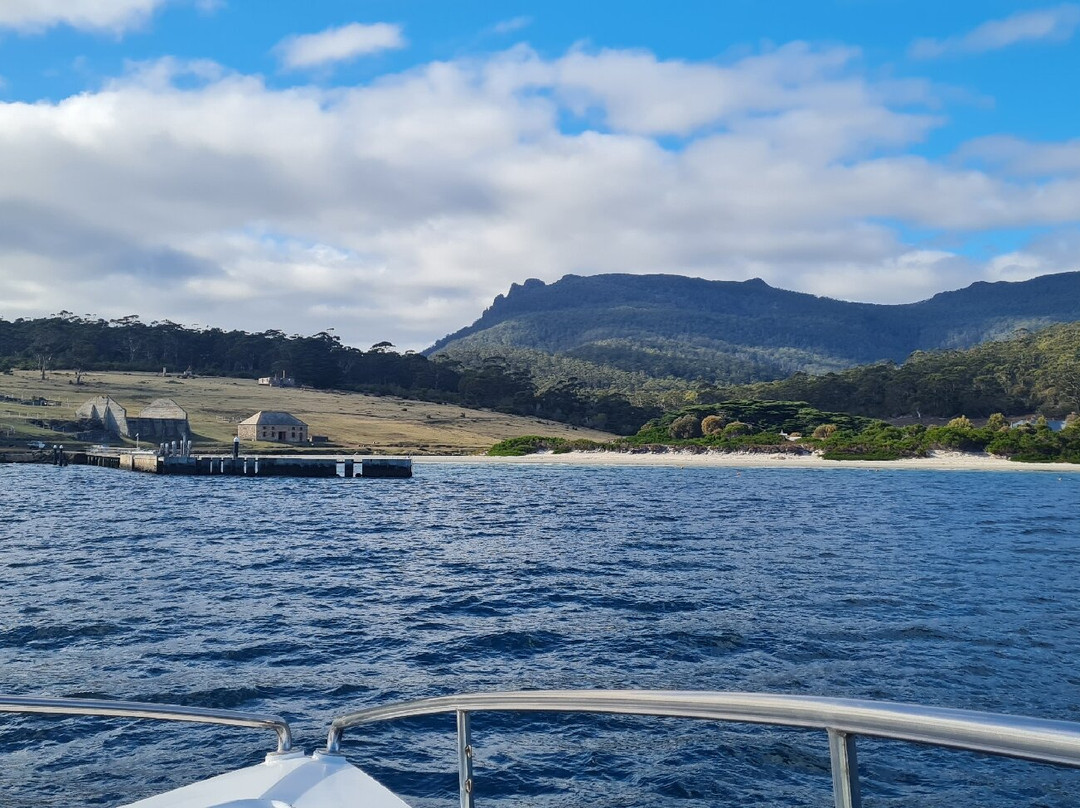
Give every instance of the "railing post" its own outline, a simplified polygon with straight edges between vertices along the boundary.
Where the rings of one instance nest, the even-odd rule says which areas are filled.
[[[854,735],[828,728],[831,767],[835,808],[862,808]]]
[[[457,725],[460,808],[473,808],[473,749],[471,743],[470,719],[468,711],[456,710]]]

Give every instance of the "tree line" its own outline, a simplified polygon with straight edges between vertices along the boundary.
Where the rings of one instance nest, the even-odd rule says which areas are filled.
[[[1021,329],[1009,339],[987,343],[965,350],[917,351],[902,365],[885,362],[814,376],[799,372],[781,381],[726,387],[699,386],[690,396],[700,404],[734,398],[777,399],[805,401],[817,408],[880,418],[903,416],[928,417],[951,417],[959,415],[982,418],[996,412],[1010,414],[1043,413],[1049,417],[1061,417],[1080,409],[1080,322],[1050,326],[1035,333]]]
[[[338,389],[442,402],[542,418],[624,434],[634,433],[657,410],[634,405],[621,394],[591,391],[575,378],[539,384],[528,374],[495,355],[470,365],[451,358],[428,358],[412,351],[398,352],[390,342],[380,342],[365,350],[345,345],[329,330],[305,337],[272,330],[256,333],[216,328],[194,328],[168,321],[143,322],[135,315],[110,320],[81,317],[65,312],[47,318],[0,320],[0,370],[25,369],[47,374],[52,368],[74,368],[77,382],[86,370],[160,371],[164,367],[176,372],[254,378],[284,373],[302,385],[320,389]]]

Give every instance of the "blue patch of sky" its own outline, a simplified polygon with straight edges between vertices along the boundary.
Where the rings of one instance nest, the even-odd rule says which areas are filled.
[[[831,0],[809,4],[803,0],[688,0],[660,5],[651,0],[595,1],[550,0],[546,2],[467,0],[447,3],[424,0],[312,0],[302,3],[256,3],[251,0],[229,0],[211,12],[199,12],[192,3],[169,3],[143,27],[123,34],[87,33],[60,26],[39,35],[0,31],[0,95],[9,100],[56,100],[87,90],[123,73],[128,61],[149,61],[167,55],[183,59],[210,59],[240,73],[261,75],[271,87],[362,84],[433,61],[482,56],[524,42],[547,58],[560,56],[578,42],[589,48],[640,48],[666,59],[729,61],[792,41],[854,46],[861,50],[859,69],[872,77],[925,78],[940,87],[946,124],[931,131],[925,141],[907,150],[933,159],[946,155],[971,138],[998,133],[1048,141],[1075,137],[1080,119],[1069,76],[1080,75],[1080,51],[1075,37],[1068,42],[1021,44],[993,52],[916,61],[907,54],[911,43],[922,36],[942,39],[967,33],[986,21],[1058,3],[1019,3],[1014,0]],[[352,22],[402,24],[407,46],[316,70],[282,71],[273,49],[287,35],[313,33]],[[593,117],[565,114],[561,120],[570,134],[604,124]],[[518,17],[529,23],[502,34],[495,26]],[[662,141],[667,148],[679,148],[678,139]]]
[[[558,106],[556,121],[560,132],[569,136],[577,136],[589,131],[603,132],[607,131],[606,123],[601,115],[594,113],[581,114],[562,106]],[[547,92],[537,94],[547,98],[552,98],[552,94]]]
[[[1048,226],[1044,227],[1005,228],[989,231],[951,236],[959,242],[952,246],[952,251],[977,261],[987,260],[996,256],[1021,250],[1040,237],[1053,232],[1055,228]]]
[[[947,251],[977,261],[984,261],[999,255],[1021,250],[1040,237],[1053,232],[1055,228],[1050,226],[1036,227],[999,228],[987,231],[969,232],[915,226],[903,221],[891,218],[878,217],[865,220],[891,230],[902,244],[911,249]]]
[[[936,228],[917,227],[901,220],[887,217],[868,217],[862,221],[886,228],[895,234],[899,241],[911,248],[924,249],[937,249],[935,241],[941,238],[943,230]]]

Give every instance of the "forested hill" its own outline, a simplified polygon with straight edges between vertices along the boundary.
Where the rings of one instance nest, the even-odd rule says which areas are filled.
[[[1021,334],[1006,340],[987,342],[969,349],[916,352],[903,365],[881,363],[818,376],[798,373],[784,380],[712,390],[702,388],[695,393],[698,400],[751,399],[805,401],[820,409],[836,409],[848,413],[879,418],[907,415],[943,417],[962,415],[982,418],[996,412],[1017,415],[1037,412],[1052,417],[1061,417],[1080,410],[1080,322],[1054,325],[1035,333]]]
[[[883,305],[843,301],[773,288],[760,279],[738,282],[713,281],[670,275],[609,274],[584,277],[569,275],[550,285],[536,279],[513,285],[506,296],[500,295],[476,323],[438,341],[425,354],[446,353],[460,360],[499,354],[511,359],[541,352],[561,358],[576,376],[587,366],[662,377],[705,380],[712,383],[735,383],[782,378],[800,370],[817,374],[881,360],[904,361],[913,351],[969,347],[991,339],[1006,337],[1021,328],[1036,329],[1057,322],[1080,321],[1080,272],[1070,272],[1014,283],[978,283],[913,304]]]
[[[74,384],[80,384],[82,373],[90,370],[169,371],[252,378],[281,373],[305,386],[394,395],[543,418],[624,434],[634,432],[656,409],[632,405],[623,395],[590,392],[571,380],[538,387],[530,376],[493,360],[469,368],[444,357],[432,360],[412,352],[398,353],[389,342],[380,342],[365,351],[342,344],[338,338],[324,331],[310,337],[290,336],[274,330],[257,333],[211,328],[191,328],[167,321],[145,324],[134,315],[114,320],[80,318],[66,311],[52,317],[7,321],[0,317],[0,391],[4,372],[17,368],[38,370],[43,378],[55,367],[75,370]]]

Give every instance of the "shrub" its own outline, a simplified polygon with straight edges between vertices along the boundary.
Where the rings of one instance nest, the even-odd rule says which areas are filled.
[[[708,415],[701,421],[701,429],[704,435],[712,435],[722,433],[727,422],[725,417],[721,415]]]
[[[966,416],[962,415],[952,419],[948,422],[947,427],[953,429],[965,429],[969,430],[974,428],[973,423]]]
[[[986,427],[995,432],[1001,431],[1009,426],[1008,422],[1001,412],[991,414],[987,421]]]
[[[953,451],[972,452],[982,451],[991,440],[992,433],[971,428],[954,427],[950,425],[940,427],[933,427],[928,430],[926,436],[927,445],[931,448]]]
[[[521,456],[542,451],[557,451],[566,443],[565,439],[532,435],[508,439],[495,444],[488,452],[488,456],[500,456],[504,457]]]
[[[672,438],[679,439],[690,439],[702,436],[701,422],[696,415],[688,414],[675,419],[669,426],[669,433]]]
[[[571,452],[586,451],[594,451],[604,449],[609,450],[613,448],[611,444],[606,444],[583,438],[578,438],[570,440],[565,440],[559,445],[553,446],[552,451],[556,454],[562,454]]]
[[[815,428],[811,436],[816,439],[826,439],[832,436],[836,432],[838,428],[836,424],[821,424]]]
[[[822,459],[830,460],[892,461],[919,455],[889,448],[876,448],[861,446],[848,447],[828,450],[822,453]]]
[[[752,427],[747,423],[739,421],[734,421],[723,428],[723,436],[728,437],[737,436],[750,434]]]
[[[1042,462],[1068,459],[1070,447],[1066,445],[1066,439],[1048,430],[1025,429],[1017,428],[1006,432],[998,433],[987,447],[989,453],[1003,456],[1022,462]]]

